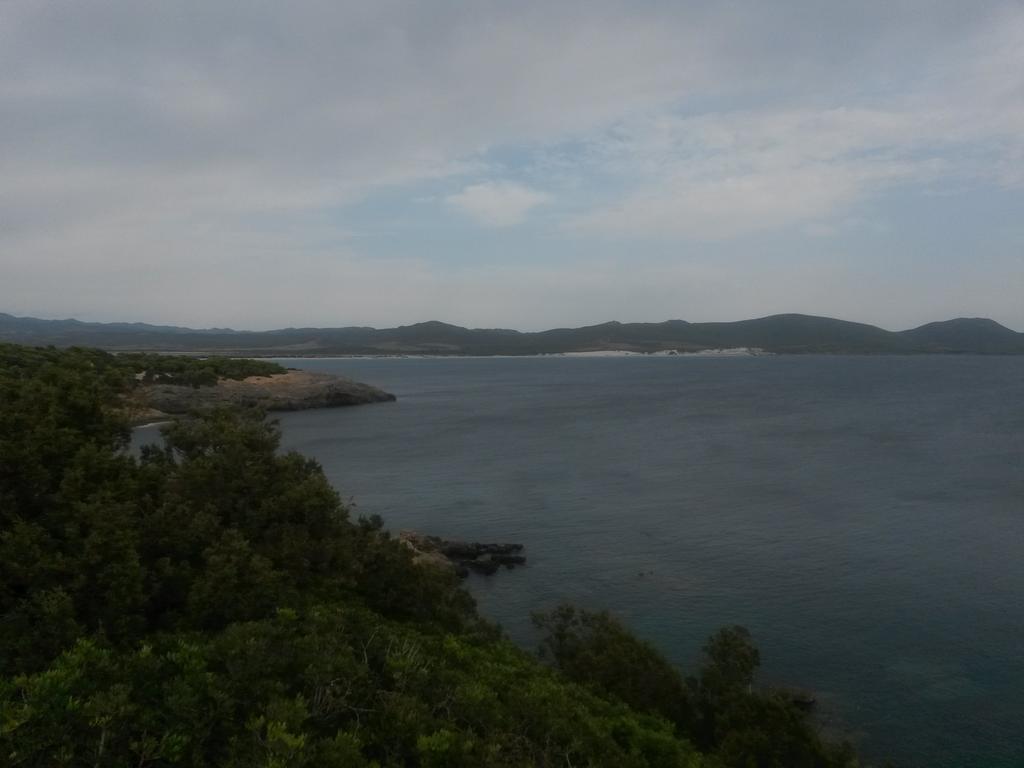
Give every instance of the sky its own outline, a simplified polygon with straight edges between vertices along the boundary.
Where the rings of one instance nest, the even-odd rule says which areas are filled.
[[[262,329],[291,326],[399,325],[434,319],[470,326],[533,330],[608,321],[729,320],[798,311],[866,322],[895,330],[959,316],[985,316],[1024,331],[1024,1],[952,0],[741,0],[656,2],[599,0],[226,2],[217,0],[3,0],[0,4],[0,312],[41,317]]]

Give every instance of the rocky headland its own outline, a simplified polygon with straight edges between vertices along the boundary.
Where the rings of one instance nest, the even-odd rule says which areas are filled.
[[[521,554],[524,545],[512,543],[484,543],[445,539],[412,531],[404,530],[398,534],[398,540],[414,552],[414,562],[454,570],[458,575],[464,578],[473,572],[489,575],[494,573],[502,566],[509,569],[525,564],[527,558]]]
[[[270,411],[288,411],[357,405],[397,400],[395,395],[366,384],[329,374],[295,370],[269,376],[254,376],[239,380],[223,379],[212,385],[196,387],[162,383],[142,383],[133,394],[134,422],[139,423],[150,422],[173,416],[186,414],[194,410],[220,406],[258,407]]]

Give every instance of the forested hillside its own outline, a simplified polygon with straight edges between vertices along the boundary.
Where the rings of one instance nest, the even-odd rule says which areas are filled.
[[[467,328],[435,321],[384,329],[361,327],[321,328],[289,328],[257,332],[222,329],[201,330],[136,323],[85,323],[74,320],[43,320],[0,314],[0,341],[37,345],[90,346],[119,351],[149,351],[271,357],[335,355],[530,355],[602,350],[622,350],[646,353],[671,350],[685,352],[722,348],[748,347],[786,354],[1024,354],[1024,335],[985,318],[965,318],[928,324],[915,329],[895,332],[863,323],[799,314],[784,314],[732,322],[688,322],[676,319],[658,323],[632,323],[610,322],[576,328],[559,328],[536,332],[496,329]]]
[[[259,413],[218,409],[166,427],[164,447],[147,447],[138,458],[126,450],[129,434],[120,398],[136,381],[140,361],[77,348],[62,351],[4,345],[0,347],[0,764],[14,766],[267,766],[736,766],[855,766],[850,751],[823,743],[800,710],[783,696],[752,687],[759,657],[749,635],[739,626],[718,631],[708,642],[703,666],[688,679],[612,617],[563,607],[536,618],[543,650],[540,658],[514,646],[475,613],[472,601],[451,573],[414,564],[410,551],[389,536],[379,520],[353,519],[315,461],[279,450],[278,430]],[[188,379],[210,364],[196,360],[196,372],[177,362],[171,374]],[[241,364],[218,375],[243,375],[251,369]]]

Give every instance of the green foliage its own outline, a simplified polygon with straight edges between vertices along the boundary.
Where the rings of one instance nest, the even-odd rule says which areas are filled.
[[[91,350],[33,350],[0,345],[0,764],[15,766],[266,766],[604,766],[833,765],[803,719],[772,698],[745,693],[758,661],[747,636],[734,631],[709,645],[709,661],[696,688],[688,688],[665,659],[607,615],[565,610],[539,619],[555,669],[538,663],[477,617],[471,600],[452,574],[414,564],[409,550],[389,537],[379,519],[353,520],[315,461],[280,450],[278,430],[258,414],[220,409],[165,428],[165,444],[131,457],[119,398],[136,384],[134,362]],[[707,758],[692,747],[693,739],[714,756]]]
[[[704,646],[706,662],[701,671],[700,684],[703,691],[714,696],[724,696],[750,689],[753,683],[755,673],[760,664],[760,656],[748,630],[741,626],[732,626],[721,629],[712,636]]]
[[[675,725],[677,735],[689,739],[727,768],[834,768],[857,764],[849,748],[823,743],[803,712],[779,694],[753,690],[754,677],[760,656],[746,628],[736,626],[720,629],[704,646],[705,660],[698,678],[684,681],[679,673],[655,648],[635,637],[607,612],[591,613],[563,604],[548,614],[535,614],[534,623],[543,633],[540,656],[549,659],[566,677],[604,696],[623,701],[636,711],[660,716]]]
[[[8,759],[20,765],[89,765],[103,757],[102,764],[257,765],[317,766],[374,765],[518,766],[524,765],[699,766],[701,758],[662,720],[643,716],[567,683],[504,641],[483,641],[383,620],[375,613],[351,606],[289,611],[255,622],[235,623],[221,633],[165,633],[132,650],[118,652],[83,639],[43,672],[10,680],[0,696]]]
[[[112,461],[111,454],[126,443],[128,436],[127,426],[111,406],[118,394],[128,387],[129,372],[116,364],[113,357],[97,350],[30,349],[4,344],[0,346],[0,523],[5,531],[19,513],[26,512],[43,513],[49,510],[53,497],[69,473],[85,474],[90,460]]]
[[[681,733],[688,735],[693,729],[695,716],[688,689],[678,671],[651,645],[637,638],[620,622],[605,612],[595,613],[579,610],[569,605],[561,605],[549,614],[537,613],[533,615],[534,625],[544,633],[540,652],[541,658],[550,658],[559,669],[572,680],[589,686],[601,694],[616,697],[639,711],[657,714],[674,723]]]
[[[219,379],[243,379],[252,376],[269,376],[284,373],[286,369],[275,363],[262,360],[216,356],[201,358],[177,355],[164,355],[152,353],[124,353],[117,356],[118,362],[140,375],[143,382],[182,385],[196,387],[215,384]]]
[[[847,745],[834,745],[823,741],[808,721],[805,713],[782,693],[754,688],[755,673],[760,664],[760,656],[748,631],[739,625],[721,629],[709,638],[704,647],[705,658],[697,681],[692,681],[700,717],[696,741],[707,749],[714,749],[723,765],[738,768],[823,768],[856,765],[855,757]]]

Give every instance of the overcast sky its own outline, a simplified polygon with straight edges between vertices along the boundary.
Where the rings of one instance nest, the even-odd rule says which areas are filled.
[[[0,4],[0,311],[26,315],[262,329],[281,326],[396,325],[436,318],[464,325],[532,329],[605,321],[728,320],[794,311],[862,320],[895,330],[954,316],[987,316],[1024,331],[1024,3],[977,0],[725,0],[721,2],[487,1],[406,3],[383,0],[304,2],[4,0]]]

